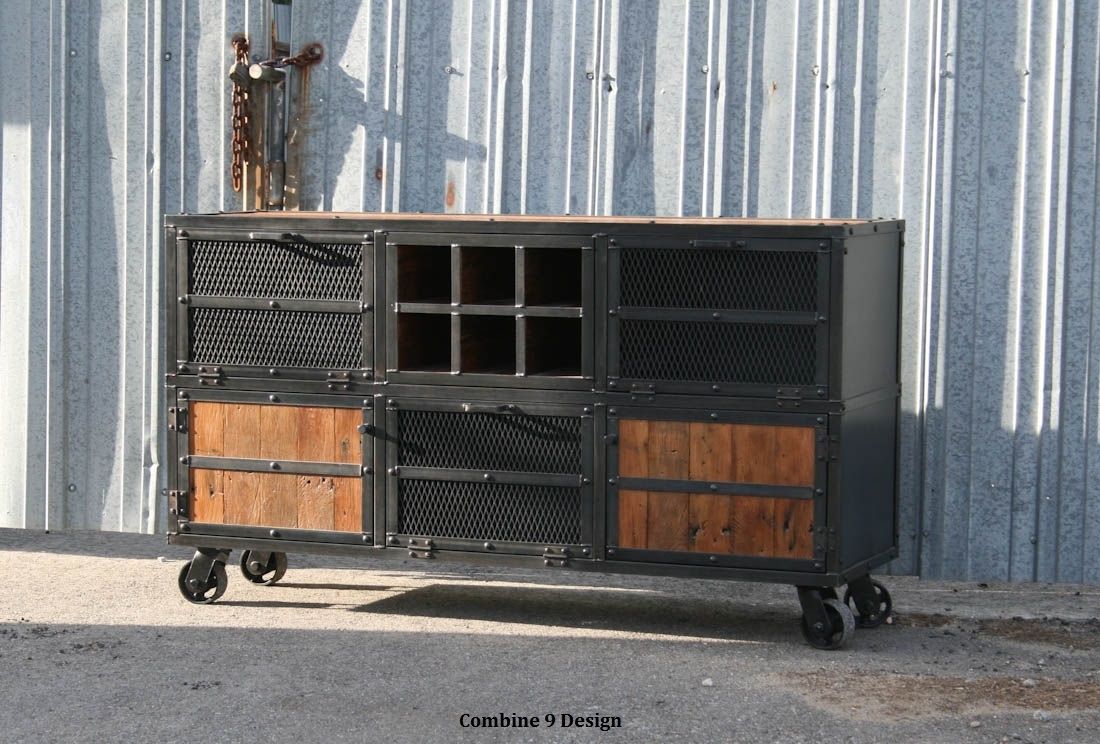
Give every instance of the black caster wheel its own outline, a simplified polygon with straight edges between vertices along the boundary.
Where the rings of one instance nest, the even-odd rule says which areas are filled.
[[[858,628],[872,628],[880,626],[890,618],[892,611],[892,603],[890,594],[884,585],[876,580],[869,580],[875,595],[875,609],[867,613],[866,608],[861,608],[858,601],[853,604],[853,593],[850,586],[846,591],[844,597],[844,604],[853,608],[857,614],[855,620]]]
[[[224,564],[219,561],[215,561],[212,566],[211,575],[204,586],[197,588],[193,588],[188,585],[187,578],[192,562],[189,561],[182,567],[178,577],[178,586],[181,593],[188,601],[197,604],[211,604],[223,595],[228,585],[228,579]]]
[[[264,554],[247,550],[242,552],[240,560],[240,566],[243,576],[252,583],[263,585],[271,585],[276,583],[285,575],[287,568],[287,555],[282,552],[276,552],[268,553],[265,562],[261,562]]]
[[[811,627],[804,615],[801,621],[801,628],[804,639],[813,647],[825,650],[833,650],[841,648],[851,639],[855,631],[855,618],[849,607],[838,599],[834,597],[823,597],[822,602],[829,621],[829,627],[820,628]]]

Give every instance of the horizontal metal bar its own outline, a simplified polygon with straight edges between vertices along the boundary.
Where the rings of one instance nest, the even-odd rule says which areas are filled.
[[[526,375],[506,374],[495,375],[478,373],[424,372],[395,370],[391,369],[386,372],[386,380],[403,385],[468,386],[478,386],[488,388],[522,388],[556,390],[592,390],[593,382],[591,377],[575,376]]]
[[[680,480],[645,478],[622,477],[617,480],[620,490],[629,490],[686,493],[713,493],[763,497],[797,499],[814,499],[814,487],[783,486],[777,485],[723,482]]]
[[[668,394],[673,395],[709,395],[716,399],[720,397],[761,398],[771,399],[773,405],[782,408],[800,408],[804,406],[813,406],[829,402],[827,386],[815,383],[805,384],[786,384],[781,386],[784,390],[803,389],[805,397],[801,400],[785,399],[777,399],[779,387],[772,383],[751,383],[716,380],[680,381],[660,380],[614,377],[608,377],[609,393],[632,393],[636,395]]]
[[[824,414],[777,412],[770,410],[744,410],[740,408],[720,408],[715,405],[718,401],[714,400],[691,401],[707,406],[696,405],[690,407],[686,401],[680,406],[681,401],[671,396],[658,397],[659,402],[649,407],[634,404],[618,405],[614,402],[609,402],[608,415],[611,420],[620,419],[659,420],[715,423],[788,425],[797,426],[825,426]],[[727,400],[722,402],[728,405],[734,405],[735,401]]]
[[[564,557],[568,559],[592,560],[592,549],[590,545],[582,544],[567,544],[548,542],[529,542],[503,541],[404,534],[398,533],[386,533],[386,543],[388,547],[402,547],[408,549],[443,551],[466,551],[478,553],[492,553],[542,556],[548,547],[557,552],[564,548],[570,553],[565,557],[555,552],[555,558]],[[416,544],[410,544],[410,540],[415,540]]]
[[[501,304],[500,305],[427,303],[415,302],[398,302],[396,306],[397,313],[418,314],[474,315],[491,316],[508,316],[578,318],[583,318],[583,308],[579,306],[523,305]]]
[[[369,230],[349,232],[344,224],[334,230],[326,228],[323,223],[303,224],[300,220],[294,224],[281,222],[277,226],[274,221],[264,219],[264,225],[271,228],[269,232],[280,236],[290,234],[297,236],[295,242],[300,244],[302,239],[310,243],[331,244],[360,244],[373,241],[373,234]],[[250,224],[241,224],[227,219],[222,215],[216,216],[204,216],[193,226],[184,229],[185,237],[194,240],[240,241],[253,240],[269,242],[288,242],[281,239],[252,238],[251,235],[261,235],[260,231],[254,230],[257,220],[250,220]],[[187,221],[194,217],[189,215]]]
[[[727,309],[693,309],[634,307],[621,307],[617,311],[620,318],[626,320],[653,320],[699,322],[750,323],[796,325],[814,325],[819,322],[817,313],[811,312],[759,311]]]
[[[634,560],[658,563],[705,566],[731,567],[788,571],[824,571],[824,563],[808,559],[720,554],[701,552],[695,552],[609,547],[607,551],[610,559],[630,561]]]
[[[553,230],[550,234],[540,234],[536,231],[505,232],[494,230],[469,229],[466,225],[457,225],[453,223],[435,223],[441,230],[418,231],[431,223],[414,224],[413,229],[395,227],[387,232],[387,245],[435,245],[451,247],[489,247],[508,248],[521,247],[578,249],[591,248],[591,231],[582,231],[582,235],[569,235],[569,231],[564,231],[560,234]],[[488,218],[486,227],[492,227],[493,218]]]
[[[190,455],[187,464],[193,469],[205,469],[250,472],[261,472],[342,477],[360,477],[363,473],[363,467],[357,464],[297,461],[289,460],[270,460],[202,455]]]
[[[508,471],[456,469],[396,466],[391,474],[403,479],[412,479],[469,483],[477,482],[516,485],[536,485],[577,488],[583,485],[583,476],[566,474],[527,473]]]
[[[188,533],[196,533],[224,537],[261,539],[271,541],[301,541],[321,543],[333,543],[364,546],[373,545],[373,538],[370,532],[344,532],[261,526],[253,526],[187,522],[179,526]],[[285,548],[280,547],[275,549],[284,552]]]
[[[306,393],[284,392],[276,393],[226,388],[205,388],[196,387],[192,388],[179,388],[176,398],[197,401],[221,401],[246,403],[296,405],[342,408],[372,408],[375,400],[370,394],[338,393]]]
[[[386,407],[393,409],[460,413],[497,412],[485,410],[479,411],[477,407],[485,405],[496,408],[507,408],[509,415],[526,416],[563,416],[584,417],[592,415],[592,395],[538,394],[534,391],[510,391],[468,388],[464,389],[403,386],[386,386],[378,391],[387,393],[385,400]],[[519,397],[521,392],[526,394],[525,398]]]
[[[371,310],[358,301],[340,300],[310,300],[283,298],[264,298],[198,295],[191,294],[184,297],[186,304],[193,307],[263,310],[280,311],[323,312],[352,314]]]

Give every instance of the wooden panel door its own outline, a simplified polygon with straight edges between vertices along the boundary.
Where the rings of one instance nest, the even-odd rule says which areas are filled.
[[[618,548],[774,558],[812,559],[816,488],[817,430],[812,424],[801,425],[786,421],[780,424],[673,420],[623,415],[617,423],[617,479],[617,513],[611,516]]]
[[[358,429],[364,417],[360,408],[284,405],[198,400],[189,405],[189,455],[207,458],[240,458],[261,461],[291,461],[324,464],[362,464],[362,435]],[[197,523],[242,525],[359,533],[363,530],[363,477],[267,472],[207,467],[191,469],[191,519]]]

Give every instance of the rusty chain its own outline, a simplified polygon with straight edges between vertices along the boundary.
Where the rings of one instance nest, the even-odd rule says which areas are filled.
[[[232,97],[232,155],[231,176],[233,192],[240,192],[243,186],[244,165],[247,159],[250,145],[250,137],[249,126],[250,122],[248,94],[247,87],[234,79]],[[248,66],[249,41],[243,36],[235,36],[232,41],[235,54],[235,60],[238,65]]]
[[[297,55],[280,57],[277,57],[257,63],[265,67],[280,68],[290,66],[305,67],[316,63],[322,58],[323,54],[322,47],[318,44],[312,44],[304,47]]]

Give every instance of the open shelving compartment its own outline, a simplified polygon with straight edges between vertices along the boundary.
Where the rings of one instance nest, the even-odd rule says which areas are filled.
[[[397,382],[578,388],[589,387],[594,376],[593,304],[594,298],[594,252],[590,238],[464,234],[390,234],[387,243],[387,289],[390,298],[388,378]]]

